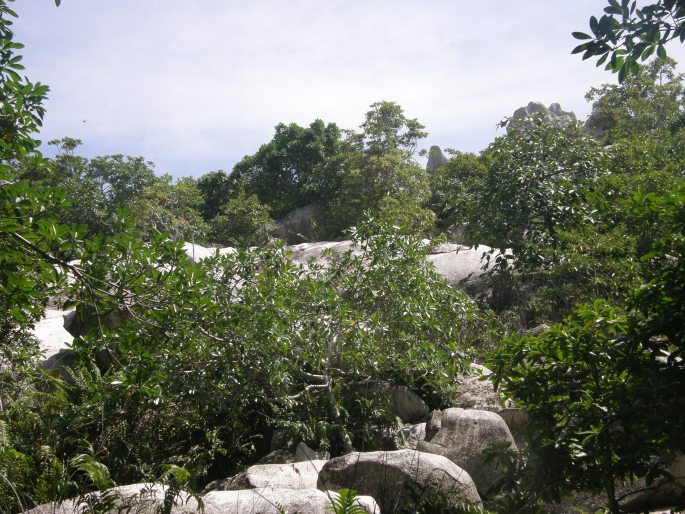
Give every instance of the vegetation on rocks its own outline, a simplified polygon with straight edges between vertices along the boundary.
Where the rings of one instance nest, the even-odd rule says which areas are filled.
[[[664,474],[660,458],[684,451],[685,422],[685,150],[683,78],[660,50],[664,41],[680,33],[681,2],[663,2],[635,11],[628,2],[609,1],[608,14],[624,20],[594,19],[592,40],[583,47],[587,57],[601,54],[624,80],[590,90],[593,109],[587,124],[556,126],[538,118],[506,121],[506,132],[479,154],[458,153],[429,174],[415,159],[425,128],[394,102],[373,103],[359,131],[343,131],[335,123],[278,124],[273,139],[236,165],[231,174],[215,170],[197,179],[159,176],[145,158],[115,155],[86,158],[76,154],[81,141],[67,137],[51,142],[61,149],[54,159],[44,159],[34,138],[41,125],[48,87],[20,76],[20,48],[11,31],[11,0],[0,2],[0,512],[21,512],[40,503],[78,496],[104,506],[92,493],[135,482],[164,482],[171,494],[183,489],[200,492],[208,482],[229,476],[268,454],[274,433],[290,448],[302,441],[334,457],[376,446],[380,434],[396,434],[401,425],[386,397],[357,395],[360,384],[390,383],[418,394],[433,409],[451,407],[458,378],[473,360],[488,360],[495,386],[529,413],[528,449],[521,453],[499,448],[506,470],[485,497],[485,506],[501,512],[533,512],[571,492],[605,490],[609,511],[620,512],[616,482],[645,476],[649,482]],[[298,264],[283,243],[269,239],[274,219],[314,203],[323,211],[317,233],[350,240],[349,251]],[[462,242],[488,244],[486,289],[477,299],[449,285],[425,257],[460,226]],[[67,368],[43,372],[32,328],[50,303],[75,308],[79,326]],[[235,249],[195,262],[183,250],[184,241],[234,245]],[[646,36],[623,55],[614,45],[630,29]],[[337,510],[357,512],[352,493],[342,491],[333,504]],[[676,17],[672,33],[648,32],[670,11]],[[418,498],[413,506],[436,510],[435,499]],[[655,52],[660,56],[641,68],[633,63]],[[552,327],[534,336],[531,329],[541,322]]]

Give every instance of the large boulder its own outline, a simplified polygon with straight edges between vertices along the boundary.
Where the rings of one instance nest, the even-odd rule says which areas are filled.
[[[282,512],[302,514],[330,514],[333,510],[332,500],[338,497],[337,493],[312,489],[295,490],[289,489],[252,489],[236,491],[212,491],[203,496],[204,514],[278,514]],[[368,496],[358,496],[355,503],[369,513],[380,513],[380,509],[374,500]]]
[[[295,244],[315,240],[319,234],[320,230],[318,224],[323,214],[323,210],[321,206],[317,204],[310,204],[295,209],[277,222],[272,232],[274,237],[286,240],[288,244]]]
[[[457,378],[459,385],[451,406],[467,409],[485,410],[499,413],[502,409],[512,407],[509,403],[505,404],[500,396],[495,389],[492,381],[488,378],[493,372],[484,366],[473,363],[470,367],[469,373],[464,375],[460,374]]]
[[[449,408],[431,418],[431,427],[427,429],[426,440],[417,443],[417,451],[432,453],[446,457],[459,466],[465,469],[471,476],[481,494],[485,494],[503,475],[495,460],[487,462],[483,451],[494,446],[504,444],[516,448],[515,442],[508,427],[502,418],[494,412],[479,410],[468,410],[460,408]]]
[[[139,513],[152,513],[159,512],[164,503],[166,490],[165,486],[140,483],[113,488],[105,493],[96,492],[89,495],[89,499],[71,499],[60,502],[53,502],[36,507],[26,512],[32,514],[72,514],[76,512],[94,512],[98,501],[104,500],[103,496],[113,499],[113,507],[106,512],[114,514],[122,512]],[[171,512],[175,514],[188,514],[200,512],[200,507],[197,501],[188,493],[182,492],[176,496]]]
[[[316,489],[319,472],[326,460],[312,460],[312,461],[283,464],[260,464],[251,466],[244,471],[233,477],[227,479],[215,481],[209,484],[206,489],[207,491],[220,490],[269,489]]]
[[[483,284],[484,267],[489,257],[492,263],[502,253],[485,245],[479,245],[472,247],[461,245],[450,244],[439,246],[428,255],[428,260],[434,264],[437,272],[445,277],[452,287],[481,288]]]
[[[42,357],[41,368],[47,370],[52,370],[60,368],[71,363],[73,359],[73,355],[68,348],[73,341],[74,337],[64,328],[65,320],[65,316],[69,315],[74,311],[64,311],[51,309],[47,309],[44,318],[35,324],[32,332],[38,342]]]
[[[426,436],[426,423],[419,423],[415,424],[405,424],[399,431],[396,437],[398,449],[408,449],[415,450],[418,444],[418,442],[424,440]]]
[[[416,394],[406,387],[395,385],[387,381],[370,381],[359,382],[353,385],[354,392],[359,395],[380,404],[387,401],[393,414],[405,423],[410,423],[419,422],[425,420],[430,412],[426,403]]]
[[[425,498],[441,495],[453,506],[464,504],[481,504],[480,497],[472,480],[468,473],[446,458],[410,450],[398,450],[400,451],[359,453],[355,452],[329,460],[320,471],[318,485],[319,489],[352,489],[364,495],[372,496],[381,508],[381,512],[394,513],[411,502],[411,490]]]
[[[230,247],[220,248],[206,247],[190,242],[184,242],[183,249],[192,263],[197,263],[204,259],[217,255],[222,255],[235,253],[237,249]]]

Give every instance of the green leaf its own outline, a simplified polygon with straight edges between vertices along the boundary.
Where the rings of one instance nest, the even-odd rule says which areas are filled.
[[[573,32],[572,35],[575,38],[581,40],[593,39],[592,36],[582,32]]]

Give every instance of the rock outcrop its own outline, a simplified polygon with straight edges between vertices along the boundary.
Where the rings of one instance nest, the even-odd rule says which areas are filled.
[[[251,466],[244,471],[233,477],[212,482],[207,486],[206,491],[227,491],[251,489],[291,489],[295,490],[306,489],[316,489],[319,472],[326,460],[313,460],[305,462],[299,462],[288,464],[260,464]]]
[[[428,159],[427,163],[426,170],[429,174],[435,172],[439,167],[448,162],[448,158],[444,154],[439,146],[431,146],[431,147],[428,153]]]
[[[481,452],[496,445],[507,444],[516,449],[516,444],[504,420],[498,415],[490,411],[450,408],[443,411],[438,415],[433,415],[427,427],[426,440],[417,443],[417,451],[431,453],[446,457],[469,473],[481,494],[485,494],[502,476],[502,471],[498,469],[497,463],[493,461],[486,463],[486,456]]]
[[[517,109],[512,116],[512,120],[520,120],[520,126],[526,129],[532,126],[530,119],[537,115],[541,115],[544,121],[553,125],[561,127],[567,126],[573,122],[577,121],[575,113],[568,111],[563,111],[558,103],[553,103],[547,108],[540,102],[535,102],[531,101],[527,106]]]
[[[468,473],[446,458],[440,456],[409,450],[361,453],[355,452],[329,460],[323,467],[319,475],[318,489],[338,490],[342,488],[353,489],[362,494],[372,496],[381,508],[381,512],[396,512],[410,501],[410,489],[429,498],[438,494],[443,495],[454,507],[463,503],[480,504],[480,497],[472,480]]]
[[[133,512],[146,513],[157,512],[164,504],[166,490],[165,486],[140,483],[113,488],[104,494],[108,497],[113,499],[113,506],[107,513]],[[89,500],[70,499],[60,503],[56,502],[42,505],[28,511],[27,514],[72,514],[76,512],[92,512],[97,501],[103,499],[103,494],[97,492],[92,494]],[[181,492],[177,497],[171,510],[172,514],[193,514],[200,511],[200,507],[196,499],[187,493]],[[205,508],[205,513],[212,512]]]
[[[318,224],[322,218],[323,210],[318,204],[310,204],[305,206],[295,209],[289,213],[283,218],[276,222],[272,234],[276,238],[283,239],[289,244],[296,244],[309,241],[315,241],[320,232]]]
[[[307,514],[330,514],[332,510],[332,500],[338,496],[336,492],[323,491],[315,489],[300,490],[280,489],[252,489],[237,491],[214,491],[207,494],[203,497],[204,509],[205,514],[277,514],[284,511],[288,513]],[[355,503],[367,512],[377,514],[381,512],[374,499],[368,496],[358,496]]]

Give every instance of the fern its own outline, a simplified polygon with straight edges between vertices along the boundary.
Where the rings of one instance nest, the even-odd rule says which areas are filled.
[[[359,504],[356,491],[348,489],[340,489],[337,495],[331,497],[332,506],[329,509],[335,514],[367,514],[367,510]]]

